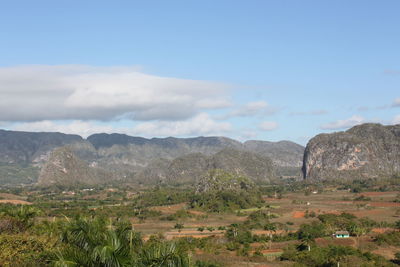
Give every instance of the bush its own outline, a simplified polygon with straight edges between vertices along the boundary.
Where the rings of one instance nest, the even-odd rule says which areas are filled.
[[[0,263],[4,266],[44,266],[48,264],[51,258],[48,245],[48,242],[43,239],[34,236],[16,235],[8,235],[2,234],[0,237]]]
[[[341,263],[340,266],[378,266],[383,267],[388,266],[393,266],[392,263],[386,260],[382,257],[369,253],[363,253],[362,251],[352,248],[353,247],[341,246],[315,247],[309,251],[305,250],[301,251],[297,250],[294,246],[290,246],[284,250],[284,252],[281,256],[281,260],[288,260],[296,262],[298,264],[303,264],[299,266],[317,267],[326,266],[337,266],[337,262]],[[345,263],[344,265],[341,264]]]
[[[396,231],[392,231],[394,232],[380,234],[375,237],[375,242],[376,242],[380,245],[388,245],[399,246],[400,242],[400,232]]]
[[[354,201],[371,201],[371,198],[369,197],[363,196],[365,195],[361,195],[359,196],[355,198],[354,197]]]

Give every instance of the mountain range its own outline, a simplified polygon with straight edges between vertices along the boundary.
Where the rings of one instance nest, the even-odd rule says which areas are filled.
[[[144,183],[157,183],[161,182],[176,183],[192,183],[209,170],[217,168],[223,169],[247,176],[259,182],[268,182],[272,179],[284,175],[299,175],[301,167],[304,147],[289,141],[274,142],[260,141],[247,141],[243,143],[226,137],[162,138],[147,139],[142,137],[135,137],[122,134],[94,134],[85,139],[79,136],[59,133],[37,133],[0,130],[0,184],[39,183],[40,185],[85,183],[92,184],[114,181],[126,181]]]
[[[94,134],[85,139],[77,135],[57,133],[37,133],[0,130],[0,185],[9,184],[36,184],[45,186],[58,184],[65,185],[88,184],[97,184],[113,182],[125,182],[143,184],[193,184],[211,170],[220,169],[241,176],[245,176],[258,183],[268,183],[277,179],[288,177],[301,177],[301,170],[304,178],[310,181],[336,179],[389,178],[400,174],[400,125],[385,125],[368,123],[353,127],[346,131],[327,134],[320,134],[312,138],[305,147],[289,141],[274,142],[251,140],[243,143],[226,137],[162,138],[151,138],[135,137],[122,134]]]

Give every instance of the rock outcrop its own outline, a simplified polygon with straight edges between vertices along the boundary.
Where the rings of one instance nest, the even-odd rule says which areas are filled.
[[[369,123],[356,126],[344,132],[338,132],[330,134],[320,134],[310,140],[307,145],[304,153],[303,166],[303,174],[305,179],[326,179],[379,178],[390,177],[400,173],[400,125],[384,126],[380,124],[375,124]]]
[[[222,170],[231,173],[235,175],[249,177],[253,182],[262,183],[268,183],[276,177],[275,172],[275,168],[271,159],[252,152],[229,149],[224,149],[213,155],[209,156],[199,153],[193,153],[179,157],[171,161],[163,160],[155,160],[143,171],[137,174],[137,180],[143,183],[156,183],[179,184],[193,184],[198,182],[200,178],[210,171],[215,170]]]
[[[56,149],[52,152],[48,161],[41,170],[37,185],[45,186],[58,185],[75,185],[82,184],[91,185],[104,183],[112,180],[111,174],[101,170],[91,167],[85,162],[81,160],[67,147],[62,147]]]

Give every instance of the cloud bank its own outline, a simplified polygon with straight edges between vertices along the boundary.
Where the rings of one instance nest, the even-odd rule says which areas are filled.
[[[400,98],[397,98],[393,101],[392,106],[393,107],[400,107]]]
[[[321,129],[326,130],[333,130],[349,128],[362,123],[366,121],[365,120],[363,117],[357,115],[353,115],[353,116],[347,119],[340,120],[322,125],[321,128]]]
[[[215,82],[162,77],[143,73],[132,67],[99,67],[76,65],[61,65],[57,66],[37,65],[9,67],[0,67],[0,121],[28,121],[59,120],[109,120],[119,118],[126,118],[134,120],[153,120],[172,121],[190,119],[205,110],[223,108],[230,105],[227,85]]]
[[[274,130],[278,128],[278,123],[273,121],[265,121],[260,123],[258,128],[263,131],[270,131]]]
[[[60,132],[79,135],[85,138],[90,135],[96,133],[124,133],[130,135],[136,135],[148,137],[163,136],[186,136],[209,135],[221,135],[230,133],[232,129],[232,124],[225,122],[217,122],[211,119],[207,113],[200,113],[194,117],[183,121],[156,121],[142,122],[131,126],[119,127],[99,124],[95,121],[87,121],[77,120],[65,122],[57,122],[48,120],[33,122],[27,122],[17,123],[12,126],[13,130],[25,131],[27,130],[35,132]]]

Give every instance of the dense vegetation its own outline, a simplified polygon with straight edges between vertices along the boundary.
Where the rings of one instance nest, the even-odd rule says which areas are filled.
[[[261,194],[257,187],[247,178],[229,173],[222,170],[212,170],[204,177],[202,179],[197,187],[196,194],[191,195],[189,202],[191,208],[198,208],[210,212],[221,212],[234,211],[240,209],[244,209],[252,207],[261,207],[264,203],[261,197]]]
[[[26,164],[8,163],[4,163],[0,162],[0,184],[30,184],[36,182],[38,178],[39,174],[39,168]]]
[[[0,263],[4,266],[169,266],[192,266],[217,267],[224,266],[218,256],[234,255],[238,259],[263,263],[271,260],[276,264],[299,266],[342,266],[394,266],[396,259],[393,255],[391,261],[370,252],[380,247],[389,247],[400,253],[399,221],[379,221],[355,216],[349,212],[321,213],[314,209],[306,210],[302,223],[289,219],[283,219],[279,208],[271,199],[289,202],[294,206],[308,208],[304,199],[336,194],[340,188],[349,202],[358,205],[378,198],[364,191],[388,191],[391,180],[380,180],[380,185],[369,181],[349,183],[344,181],[335,185],[322,182],[313,185],[288,179],[281,183],[260,186],[241,176],[216,170],[209,173],[196,186],[178,187],[164,185],[138,188],[133,185],[120,186],[76,187],[60,186],[45,188],[23,187],[1,189],[0,193],[5,197],[10,193],[34,204],[25,206],[5,204],[0,205]],[[350,246],[337,244],[332,236],[335,231],[348,231],[354,243]],[[133,220],[136,230],[138,226],[166,224],[164,230],[142,233],[133,229]],[[389,228],[389,233],[373,234],[372,228]],[[389,192],[392,196],[385,203],[394,204],[398,197],[397,193]],[[225,217],[233,217],[236,223],[225,221]],[[213,217],[212,224],[204,223],[208,217]],[[279,252],[268,252],[276,246],[280,248]],[[369,211],[368,207],[360,206],[360,211]],[[197,238],[184,233],[194,232]],[[293,194],[303,199],[292,198]]]
[[[61,219],[54,221],[44,221],[34,223],[34,217],[41,211],[29,206],[21,206],[17,208],[7,205],[2,205],[0,221],[0,245],[1,251],[0,262],[5,266],[109,266],[191,266],[187,250],[175,242],[170,242],[158,239],[154,239],[144,242],[138,232],[133,231],[131,223],[123,220],[115,220],[99,217],[89,218],[81,217]]]

